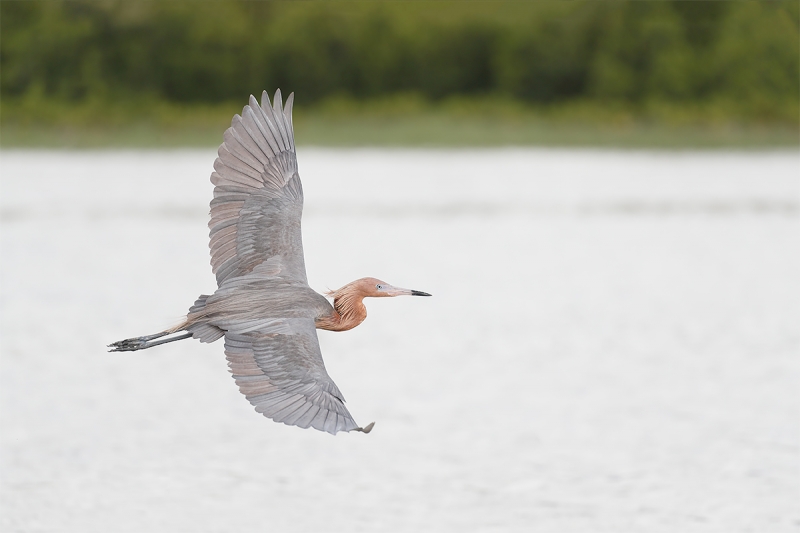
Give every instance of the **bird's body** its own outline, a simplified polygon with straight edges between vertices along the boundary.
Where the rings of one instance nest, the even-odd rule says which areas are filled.
[[[358,325],[367,317],[363,297],[411,295],[428,295],[422,292],[397,288],[373,278],[362,278],[332,292],[333,304],[309,287],[304,264],[301,231],[303,193],[296,162],[291,111],[293,95],[289,96],[284,110],[278,90],[272,106],[265,91],[260,106],[252,95],[241,116],[236,115],[220,146],[211,179],[215,186],[211,209],[210,234],[211,264],[219,288],[211,295],[201,295],[190,309],[185,321],[172,329],[152,335],[128,339],[111,344],[112,351],[133,351],[191,337],[207,343],[225,337],[225,350],[230,369],[241,391],[258,411],[278,422],[331,432],[358,430],[368,432],[372,425],[360,429],[343,404],[343,396],[325,370],[315,330],[346,331]]]

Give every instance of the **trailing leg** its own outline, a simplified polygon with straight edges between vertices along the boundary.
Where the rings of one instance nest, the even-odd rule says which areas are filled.
[[[160,340],[155,340],[175,332],[168,330],[162,332],[150,335],[127,339],[115,342],[109,345],[111,352],[126,351],[133,351],[150,348],[159,345],[188,338],[192,336],[191,332],[184,333],[173,337]]]
[[[193,337],[205,343],[212,342],[222,337],[225,333],[222,329],[207,323],[203,312],[209,295],[201,295],[190,308],[189,313],[184,321],[170,329],[154,334],[117,341],[109,345],[111,352],[134,351],[145,349],[171,342]],[[177,333],[181,333],[172,337],[162,338]]]

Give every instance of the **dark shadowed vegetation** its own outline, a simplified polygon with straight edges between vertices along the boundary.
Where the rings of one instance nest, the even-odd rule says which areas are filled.
[[[0,1],[0,115],[4,145],[211,144],[219,141],[221,130],[250,93],[278,87],[298,94],[298,142],[346,144],[509,144],[750,145],[797,144],[800,93],[799,13],[797,2],[625,2],[438,2],[54,1]]]

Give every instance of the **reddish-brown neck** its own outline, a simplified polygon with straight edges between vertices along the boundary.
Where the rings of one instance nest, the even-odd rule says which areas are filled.
[[[363,303],[364,295],[355,287],[348,285],[332,293],[334,300],[333,306],[334,310],[331,314],[325,317],[318,318],[316,322],[316,328],[334,331],[344,331],[349,330],[357,326],[363,322],[367,315],[366,308]]]

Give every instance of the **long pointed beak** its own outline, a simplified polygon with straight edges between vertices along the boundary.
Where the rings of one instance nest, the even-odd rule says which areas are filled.
[[[432,295],[421,291],[414,290],[401,288],[392,286],[386,286],[384,290],[388,296],[399,296],[403,295],[422,296],[430,296]]]

